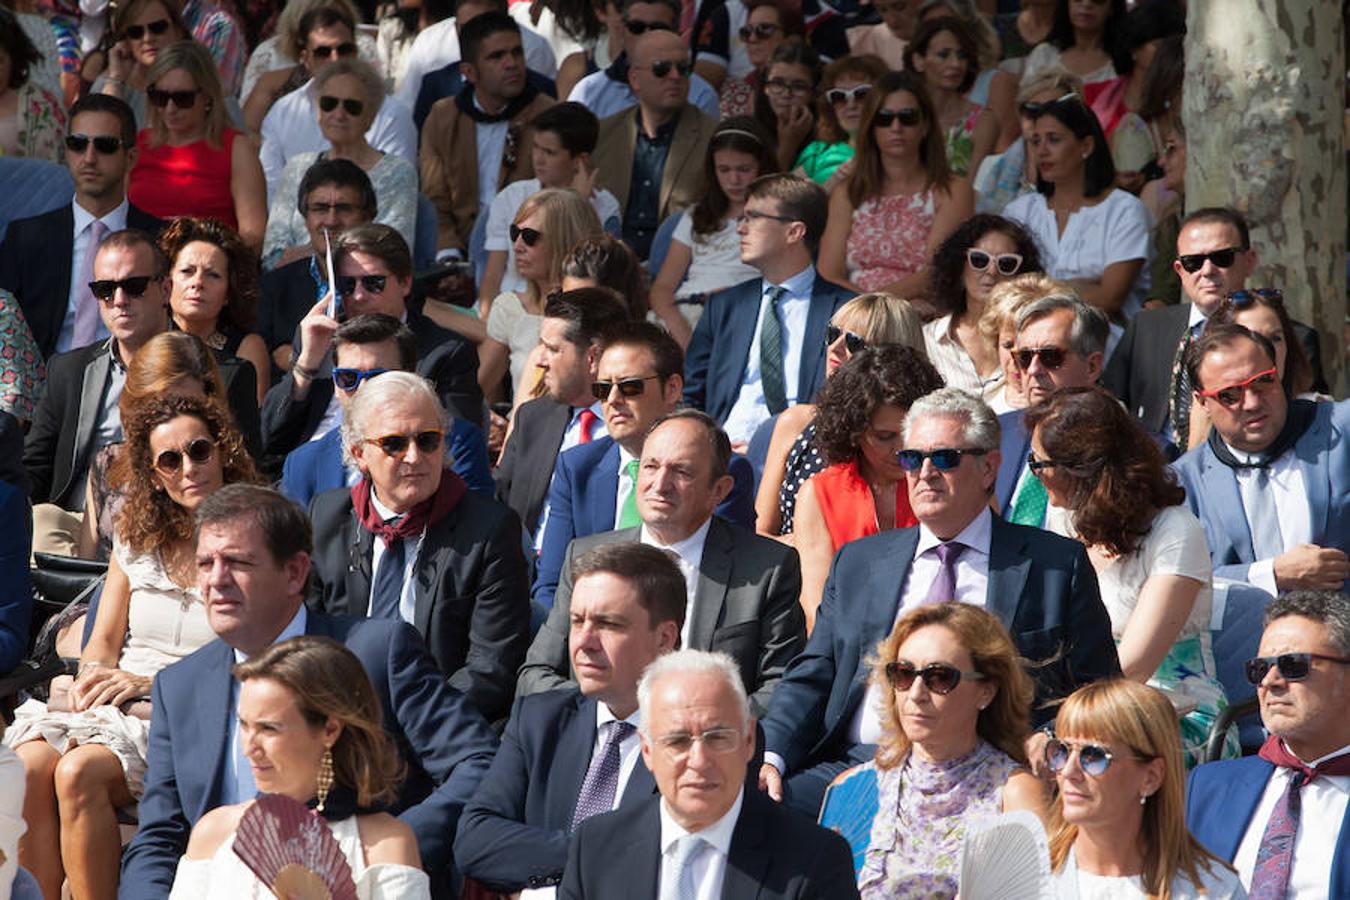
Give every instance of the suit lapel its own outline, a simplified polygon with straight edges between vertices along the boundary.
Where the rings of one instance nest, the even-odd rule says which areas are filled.
[[[813,283],[799,367],[798,402],[809,402],[817,386],[817,376],[824,372],[825,332],[834,310],[828,283],[817,273]]]
[[[442,576],[441,568],[452,554],[438,552],[443,548],[453,543],[453,533],[460,521],[453,511],[440,521],[427,527],[419,549],[415,567],[414,606],[414,628],[425,637],[430,634],[430,617],[434,585],[439,584]],[[427,561],[433,561],[434,565],[428,565]]]
[[[720,387],[728,393],[727,412],[732,408],[737,397],[744,374],[748,365],[763,297],[763,279],[749,282],[737,289],[733,301],[734,308],[728,317],[727,366],[724,370],[728,376],[727,383]],[[716,361],[710,367],[710,375],[715,371]]]
[[[727,533],[730,528],[717,517],[712,517],[698,571],[697,584],[693,600],[693,607],[690,611],[689,646],[696,649],[710,649],[713,634],[723,611],[733,568],[732,549],[734,534]]]
[[[1031,566],[1031,560],[1022,551],[1025,543],[1015,526],[1010,525],[994,515],[991,525],[991,543],[985,608],[999,617],[1006,627],[1012,629]]]
[[[212,735],[219,735],[221,739],[212,742],[203,748],[210,765],[204,770],[207,774],[206,790],[202,797],[202,806],[197,809],[184,811],[194,822],[211,809],[221,805],[225,765],[232,750],[230,746],[230,719],[234,712],[230,707],[233,679],[230,673],[235,661],[232,648],[222,641],[216,641],[209,651],[211,658],[204,668],[209,677],[192,689],[191,699],[202,727],[200,735],[210,741]]]
[[[1313,424],[1295,444],[1294,450],[1303,479],[1309,510],[1312,542],[1319,543],[1327,536],[1330,505],[1328,467],[1331,431],[1330,422],[1331,404],[1320,404]]]
[[[767,817],[761,805],[764,797],[752,788],[746,788],[743,803],[729,846],[721,896],[727,900],[744,900],[760,896],[761,886],[766,883],[771,856],[771,846],[766,833]]]
[[[636,146],[638,127],[636,110],[625,110],[621,119],[622,137],[615,146],[627,148],[627,152],[618,153],[614,161],[615,172],[611,182],[614,187],[614,192],[622,210],[627,210],[634,160],[633,150]]]
[[[1021,474],[1029,447],[1029,436],[1024,426],[1022,413],[1019,409],[1015,414],[999,418],[1002,426],[1000,451],[1002,458],[997,477],[995,494],[1001,505],[1001,514],[1006,518],[1010,512],[1016,486]]]
[[[55,217],[56,230],[52,234],[53,244],[61,255],[57,258],[65,260],[66,264],[56,266],[56,285],[58,289],[58,298],[68,299],[73,280],[78,274],[72,271],[72,262],[74,239],[74,221],[73,208],[69,203],[59,209],[59,215]],[[53,349],[62,324],[62,318],[54,318]],[[62,317],[66,308],[65,302],[51,306]]]
[[[897,615],[906,581],[911,571],[918,543],[919,529],[915,527],[886,533],[894,536],[889,545],[873,559],[871,569],[863,583],[869,588],[862,614],[863,619],[858,633],[865,635],[886,635],[890,633]],[[868,670],[861,658],[852,661],[854,666],[853,677],[845,707],[846,712],[838,724],[848,726],[852,712],[862,700],[866,690]],[[865,642],[859,649],[861,653],[868,653],[872,647]]]
[[[1203,468],[1201,478],[1207,505],[1220,513],[1212,517],[1223,530],[1239,559],[1256,560],[1248,523],[1234,471],[1229,467],[1220,463],[1206,445],[1201,451],[1200,462]]]
[[[365,617],[368,612],[373,575],[372,571],[374,534],[360,524],[353,509],[348,520],[351,533],[347,541],[349,556],[346,584],[347,614],[358,617]]]
[[[91,447],[99,411],[112,366],[111,346],[105,344],[86,365],[82,382],[80,398],[76,421],[75,439],[73,445],[72,471],[81,471],[79,456]]]
[[[567,709],[568,720],[561,728],[553,757],[554,765],[549,774],[549,781],[556,781],[558,790],[550,795],[565,801],[566,807],[552,810],[557,816],[555,821],[570,825],[589,766],[596,734],[596,701],[578,693],[575,697],[574,705]]]
[[[701,126],[701,121],[694,107],[686,103],[680,114],[663,169],[660,190],[658,211],[663,219],[673,191],[679,180],[679,175],[683,168],[693,157],[692,148],[697,142]]]
[[[654,778],[640,754],[628,780],[621,798],[619,808],[624,808],[641,803],[651,798],[658,790]]]
[[[618,483],[621,474],[619,470],[620,449],[617,443],[608,438],[610,445],[590,474],[586,475],[588,486],[586,501],[589,523],[595,526],[591,533],[613,530],[618,523],[618,511],[616,505]]]

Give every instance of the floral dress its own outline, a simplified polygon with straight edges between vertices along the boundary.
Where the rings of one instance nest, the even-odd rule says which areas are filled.
[[[913,194],[883,195],[866,200],[854,211],[848,240],[847,259],[848,278],[862,291],[876,291],[920,270],[926,263],[928,242],[935,215],[934,192],[930,189]]]
[[[983,107],[976,104],[965,118],[946,132],[945,141],[949,167],[954,175],[968,175],[973,153],[973,137],[976,124]]]
[[[0,288],[0,409],[13,415],[22,422],[31,420],[41,388],[45,382],[45,366],[39,349],[14,295]]]
[[[64,140],[67,124],[66,116],[62,102],[49,91],[30,80],[18,89],[16,145],[14,155],[45,160],[64,165]]]

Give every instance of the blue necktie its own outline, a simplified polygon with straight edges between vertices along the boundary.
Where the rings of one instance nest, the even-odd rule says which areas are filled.
[[[782,328],[779,305],[782,297],[787,293],[785,287],[771,286],[767,292],[769,303],[761,325],[760,340],[760,361],[762,388],[768,410],[775,416],[787,407],[782,346]]]
[[[403,585],[407,541],[403,539],[395,539],[386,543],[373,586],[370,617],[375,618],[401,619],[400,608]]]

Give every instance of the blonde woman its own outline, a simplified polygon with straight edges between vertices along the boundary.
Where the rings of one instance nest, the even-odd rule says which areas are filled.
[[[995,413],[1001,415],[1012,410],[1025,408],[1028,402],[1024,392],[1021,373],[1012,355],[1016,342],[1015,320],[1021,308],[1032,301],[1056,293],[1073,293],[1069,287],[1041,273],[1020,275],[996,285],[990,290],[977,326],[982,340],[993,343],[997,349],[999,365],[1003,371],[1002,390],[984,398]]]

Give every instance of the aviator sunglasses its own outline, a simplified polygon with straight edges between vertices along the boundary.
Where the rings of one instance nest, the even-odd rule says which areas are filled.
[[[650,70],[655,78],[665,78],[674,69],[681,78],[689,77],[693,66],[686,60],[657,60],[650,64]]]
[[[1028,370],[1034,359],[1039,358],[1042,366],[1049,370],[1056,370],[1063,366],[1067,358],[1068,351],[1062,348],[1052,347],[1044,347],[1042,348],[1027,348],[1014,350],[1011,355],[1019,368],[1023,370]]]
[[[866,340],[861,336],[851,331],[845,330],[831,324],[826,327],[826,347],[830,346],[837,342],[842,335],[845,341],[845,347],[850,354],[855,354],[861,351],[866,345]]]
[[[164,450],[155,458],[154,467],[162,473],[171,474],[179,472],[183,464],[184,457],[199,465],[206,463],[212,458],[215,450],[215,443],[207,438],[199,438],[190,442],[181,450]]]
[[[888,682],[895,690],[906,692],[910,690],[916,679],[921,680],[927,690],[935,694],[944,695],[951,693],[959,684],[963,678],[978,681],[987,678],[983,673],[971,671],[963,671],[951,665],[943,663],[931,663],[921,668],[917,668],[910,662],[893,661],[885,665],[884,670]]]
[[[337,292],[342,297],[347,298],[354,294],[358,280],[366,292],[372,294],[381,294],[386,287],[388,275],[364,275],[362,276],[336,276],[334,280]]]

